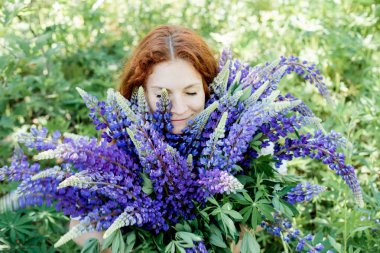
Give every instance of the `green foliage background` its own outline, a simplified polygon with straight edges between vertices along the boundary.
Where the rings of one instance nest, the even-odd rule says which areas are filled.
[[[305,101],[324,122],[325,128],[342,132],[352,143],[345,151],[350,162],[356,167],[364,193],[366,208],[355,207],[350,192],[343,182],[326,167],[306,160],[297,160],[288,164],[289,170],[328,187],[328,191],[322,194],[317,200],[305,207],[295,222],[305,233],[312,232],[328,238],[334,252],[380,252],[380,229],[376,219],[380,219],[379,166],[380,126],[380,4],[375,0],[331,0],[297,1],[293,0],[247,1],[200,0],[194,1],[100,1],[51,1],[1,0],[0,8],[0,166],[7,164],[15,143],[14,133],[24,131],[33,124],[45,125],[50,130],[55,129],[89,135],[96,134],[87,116],[88,112],[74,87],[78,86],[100,97],[104,97],[107,88],[116,86],[119,73],[133,48],[146,33],[159,24],[179,24],[194,29],[205,39],[214,50],[216,57],[224,46],[232,47],[234,55],[254,65],[292,54],[316,63],[322,73],[336,103],[336,107],[329,107],[312,86],[306,85],[296,76],[282,81],[282,91],[292,93]],[[52,248],[55,240],[64,233],[68,219],[50,208],[32,208],[14,213],[0,215],[0,250],[15,252],[75,252],[80,250],[73,243],[56,250]],[[281,239],[274,241],[261,233],[258,239],[266,253],[276,246],[281,248]],[[0,185],[0,195],[10,191],[16,185]],[[16,227],[13,232],[6,227]]]

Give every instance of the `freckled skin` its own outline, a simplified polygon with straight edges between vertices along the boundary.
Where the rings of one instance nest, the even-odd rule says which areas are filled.
[[[199,72],[194,68],[192,64],[182,59],[175,59],[169,61],[161,62],[153,67],[153,71],[147,79],[145,87],[146,95],[149,106],[154,111],[157,109],[156,104],[159,100],[162,88],[165,88],[168,92],[172,107],[171,111],[172,115],[173,133],[178,135],[187,126],[188,122],[204,109],[205,103],[205,93],[203,87],[202,78]]]

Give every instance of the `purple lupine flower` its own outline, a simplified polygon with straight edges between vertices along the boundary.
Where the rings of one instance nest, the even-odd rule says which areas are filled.
[[[30,129],[30,133],[21,133],[18,137],[18,142],[20,143],[24,143],[26,147],[38,150],[39,151],[54,149],[58,143],[60,136],[61,138],[61,134],[59,131],[55,131],[50,138],[47,136],[48,132],[46,128],[37,129],[37,127],[33,125]]]
[[[229,75],[228,80],[227,87],[231,87],[230,86],[235,79],[238,72],[240,71],[241,73],[239,80],[235,80],[240,83],[243,80],[249,75],[252,70],[251,66],[247,63],[241,61],[241,60],[237,59],[233,59],[232,53],[231,49],[227,48],[222,50],[221,56],[219,60],[218,67],[219,73],[224,66],[229,60],[231,63],[229,67]]]
[[[250,73],[242,81],[243,88],[250,85],[256,89],[263,85],[267,81],[269,81],[269,85],[261,97],[262,98],[266,97],[271,91],[277,88],[277,85],[284,76],[284,75],[293,73],[293,72],[303,77],[307,81],[311,84],[314,84],[318,89],[321,95],[326,98],[329,103],[333,104],[327,88],[324,82],[320,71],[315,68],[315,64],[310,64],[305,61],[300,61],[298,57],[291,56],[287,58],[282,56],[280,60],[275,61],[271,63],[268,63],[262,66],[257,66],[251,69]]]
[[[236,191],[241,190],[242,190],[244,186],[233,176],[228,173],[229,172],[218,170],[208,170],[201,174],[199,179],[198,182],[205,190],[207,192],[213,195],[217,193],[223,194],[224,193],[230,194],[231,193],[236,193]]]
[[[220,146],[220,149],[223,149],[223,155],[221,163],[220,161],[220,166],[223,166],[227,171],[231,170],[233,165],[242,160],[252,138],[256,132],[262,125],[270,120],[276,113],[267,108],[268,104],[264,103],[256,103],[244,112],[241,117],[239,122],[233,124],[227,137],[225,138]]]
[[[206,247],[204,243],[201,241],[199,242],[194,242],[194,247],[192,248],[187,248],[185,249],[186,253],[206,253],[208,252]]]
[[[288,244],[292,240],[296,240],[297,244],[295,251],[299,252],[303,251],[305,247],[309,249],[308,253],[309,252],[320,252],[324,247],[320,243],[315,246],[311,245],[311,241],[313,240],[313,235],[309,234],[303,237],[302,238],[301,234],[299,230],[292,227],[290,221],[284,217],[279,213],[274,213],[274,222],[266,220],[261,222],[260,226],[264,228],[269,233],[280,237],[282,233],[284,239]]]
[[[300,183],[298,184],[287,193],[285,197],[285,200],[292,204],[294,204],[298,202],[309,201],[327,188],[324,187],[319,185],[312,185],[308,182],[304,183],[306,184]]]
[[[16,148],[14,151],[11,161],[11,165],[9,167],[7,166],[0,168],[0,180],[3,181],[13,182],[14,181],[22,181],[30,178],[30,177],[38,172],[41,166],[37,163],[30,164],[26,156],[23,152],[21,148]]]
[[[313,159],[320,160],[324,163],[329,165],[332,170],[335,170],[336,174],[340,175],[354,193],[354,198],[359,205],[363,205],[363,199],[361,189],[355,173],[354,168],[350,165],[345,163],[345,157],[343,153],[337,152],[337,148],[345,141],[342,141],[340,135],[332,131],[329,134],[325,135],[320,130],[316,130],[314,136],[309,133],[300,135],[299,139],[286,138],[284,146],[276,142],[274,156],[280,160],[291,160],[295,157],[309,157]]]
[[[193,172],[189,169],[185,158],[181,157],[178,151],[167,145],[156,131],[147,124],[135,130],[135,139],[141,143],[140,154],[140,160],[141,164],[144,168],[144,172],[148,175],[152,183],[157,200],[163,201],[162,206],[166,211],[167,219],[175,223],[181,217],[189,218],[194,216],[192,212],[194,205],[192,201],[195,196],[196,192]]]

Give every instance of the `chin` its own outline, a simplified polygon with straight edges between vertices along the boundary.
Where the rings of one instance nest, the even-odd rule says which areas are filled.
[[[182,130],[186,127],[178,126],[174,126],[173,130],[172,131],[173,134],[181,134],[182,132]]]
[[[182,129],[178,129],[174,128],[172,132],[174,134],[181,134],[182,133]]]

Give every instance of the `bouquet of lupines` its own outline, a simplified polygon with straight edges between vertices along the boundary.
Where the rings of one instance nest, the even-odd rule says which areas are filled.
[[[150,112],[142,87],[135,91],[129,101],[112,89],[108,90],[106,101],[102,101],[78,88],[79,92],[89,109],[94,124],[101,133],[101,139],[65,133],[54,132],[50,136],[44,128],[31,127],[30,133],[20,135],[19,142],[30,149],[38,151],[33,157],[34,163],[30,163],[20,147],[16,149],[10,166],[0,167],[0,181],[20,181],[17,189],[0,201],[1,212],[31,205],[54,204],[56,209],[81,221],[55,243],[56,248],[81,234],[91,231],[105,231],[103,248],[112,247],[114,252],[231,252],[231,248],[241,239],[241,252],[258,252],[260,247],[256,240],[256,232],[262,228],[269,233],[282,238],[283,242],[294,246],[296,251],[319,252],[326,249],[310,235],[302,235],[298,229],[292,227],[291,219],[298,214],[297,204],[308,202],[326,188],[301,181],[299,177],[279,173],[285,163],[293,158],[306,157],[318,160],[325,164],[344,180],[351,189],[357,205],[363,205],[361,190],[353,167],[345,162],[345,156],[337,150],[347,142],[339,133],[324,130],[319,120],[303,102],[290,94],[282,95],[276,86],[284,76],[294,72],[316,86],[322,95],[331,101],[319,71],[312,65],[295,57],[283,58],[274,62],[252,67],[232,58],[230,51],[223,51],[219,64],[219,73],[210,86],[211,94],[205,109],[192,120],[179,136],[172,133],[170,102],[167,91],[163,90],[155,112]],[[38,161],[51,160],[54,166],[45,168]]]

